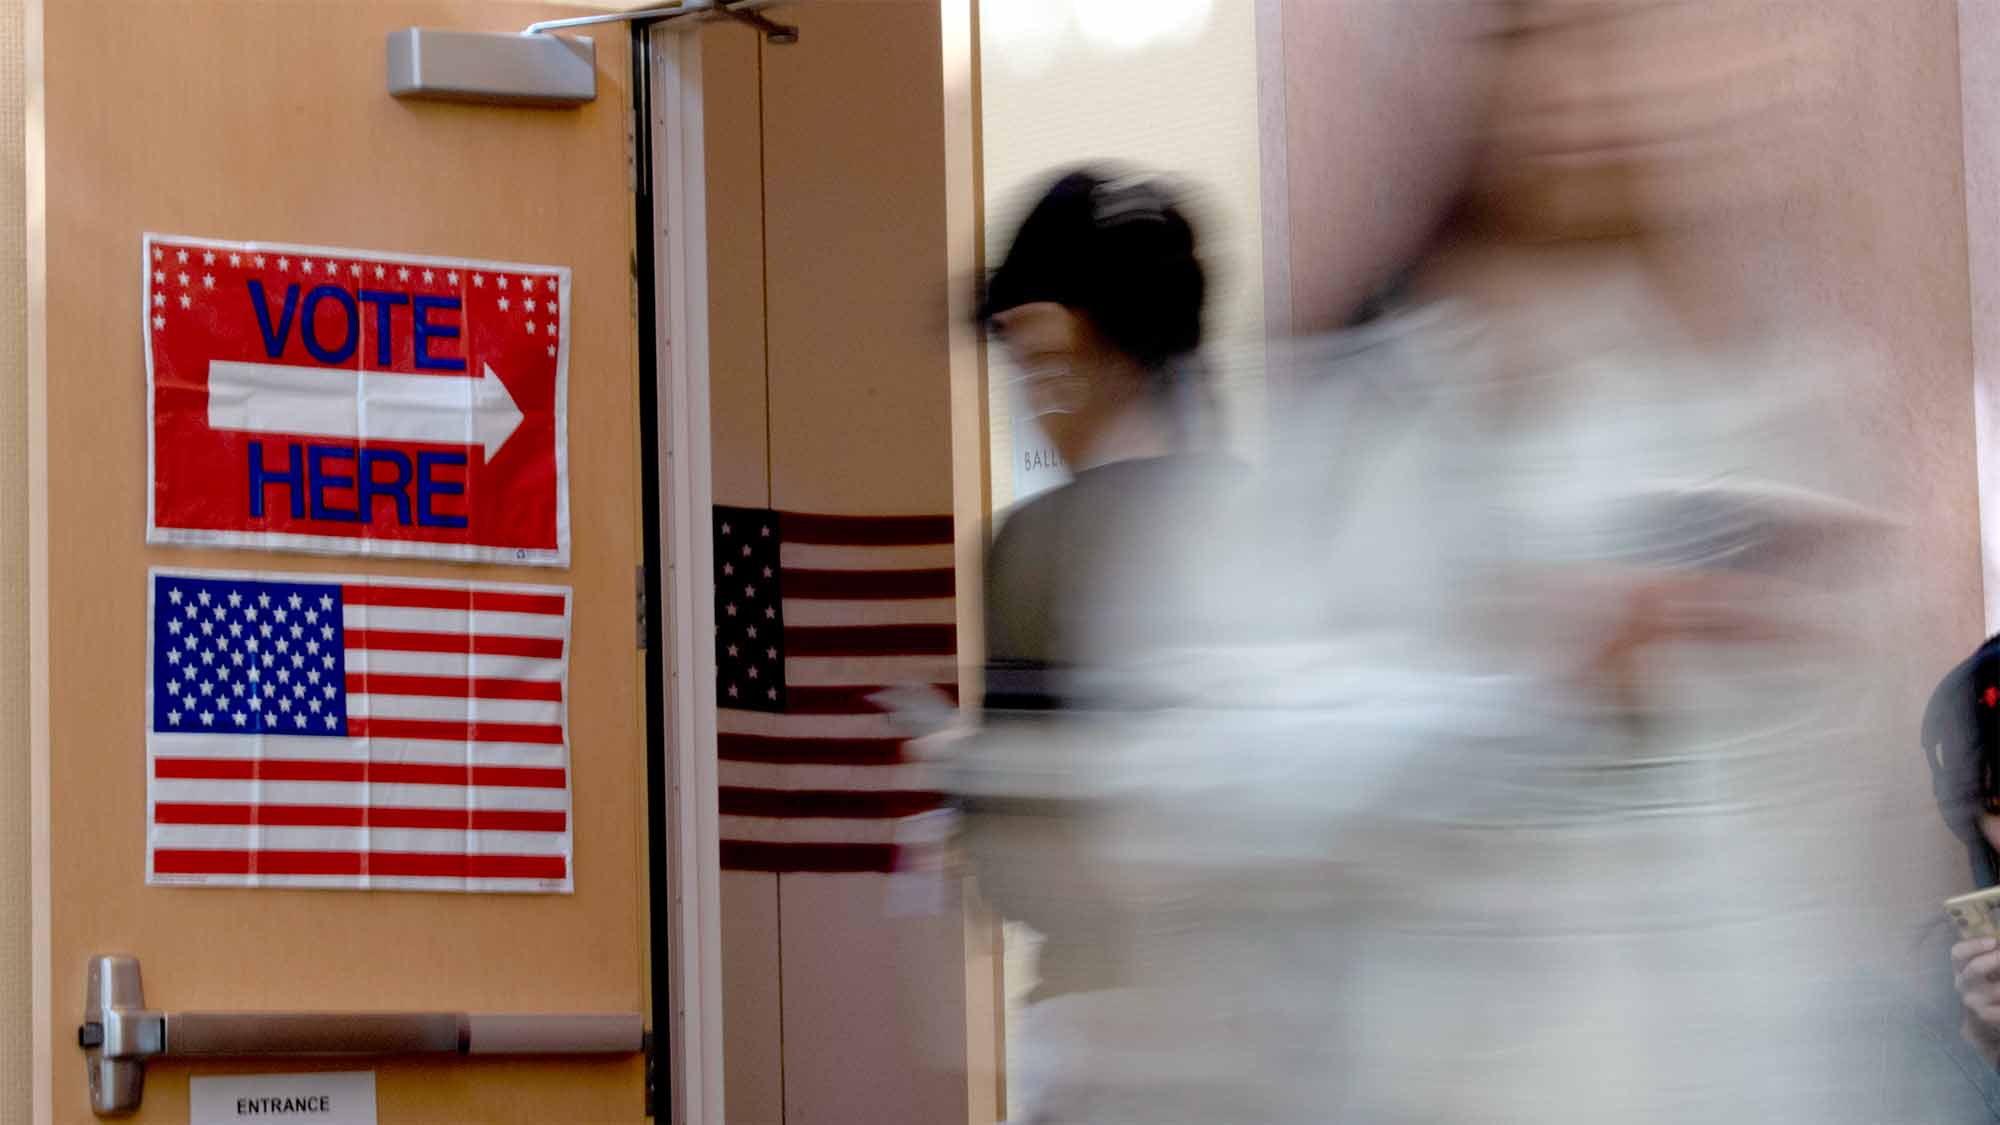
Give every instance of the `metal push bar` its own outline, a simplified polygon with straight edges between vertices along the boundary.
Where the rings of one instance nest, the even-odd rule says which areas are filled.
[[[632,1055],[644,1049],[643,1017],[636,1013],[427,1013],[161,1012],[145,1008],[138,959],[128,955],[95,956],[88,966],[84,1017],[77,1039],[85,1054],[91,1105],[100,1117],[136,1111],[143,1095],[144,1067],[149,1060],[230,1057],[397,1055]]]

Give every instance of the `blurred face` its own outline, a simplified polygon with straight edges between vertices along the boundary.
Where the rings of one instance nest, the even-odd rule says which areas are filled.
[[[1540,239],[1615,237],[1657,225],[1678,223],[1758,194],[1784,172],[1778,143],[1795,134],[1799,111],[1814,96],[1807,79],[1818,75],[1809,7],[1777,0],[1527,0],[1508,6],[1503,29],[1493,38],[1499,70],[1489,145],[1479,194],[1494,216],[1517,235]]]
[[[1979,822],[1982,833],[1989,844],[1995,849],[1996,853],[2000,853],[2000,815],[1992,812],[1982,812],[1979,816]]]
[[[1042,428],[1068,461],[1075,462],[1103,425],[1139,385],[1128,361],[1107,343],[1084,316],[1056,302],[1033,302],[999,312],[989,323],[989,329],[1001,341],[1023,381],[1025,395]]]
[[[1084,354],[1087,326],[1083,318],[1062,304],[1043,301],[1016,306],[995,315],[989,325],[1006,348],[1009,358],[1022,377],[1029,403],[1038,416],[1074,414],[1083,408],[1089,397],[1088,362]]]

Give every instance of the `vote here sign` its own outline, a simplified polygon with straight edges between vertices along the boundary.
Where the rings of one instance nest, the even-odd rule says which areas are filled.
[[[147,234],[144,239],[144,325],[151,419],[148,540],[155,542],[567,566],[566,380],[569,350],[570,274],[568,268]]]

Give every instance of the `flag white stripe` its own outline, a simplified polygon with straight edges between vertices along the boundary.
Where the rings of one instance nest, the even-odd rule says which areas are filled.
[[[879,713],[847,715],[813,715],[765,713],[722,708],[717,711],[717,733],[789,738],[908,738],[907,732],[897,726],[891,716]]]
[[[570,797],[567,789],[477,785],[463,786],[371,782],[368,803],[374,807],[406,807],[415,808],[460,807],[483,810],[569,810]]]
[[[491,810],[567,811],[569,794],[563,789],[543,788],[305,781],[174,779],[154,778],[151,783],[153,802],[210,804],[255,803],[393,808],[469,808]]]
[[[893,656],[889,657],[831,657],[791,658],[786,661],[786,678],[789,686],[892,686],[902,684],[949,684],[957,680],[956,666],[948,659],[932,656]]]
[[[923,768],[917,765],[853,766],[758,763],[723,761],[718,763],[718,783],[725,787],[794,791],[890,792],[930,790],[929,778]]]
[[[890,819],[775,818],[725,815],[720,818],[720,837],[724,840],[740,840],[773,843],[888,844],[895,842],[895,830],[900,821]]]
[[[561,855],[567,852],[566,833],[489,830],[426,829],[162,824],[153,828],[152,845],[155,849],[205,849],[346,852],[400,852],[479,855]]]
[[[955,603],[951,598],[938,599],[878,600],[784,599],[783,605],[785,627],[827,627],[905,624],[956,624]]]
[[[540,682],[559,681],[563,678],[564,661],[560,659],[456,653],[434,653],[363,649],[350,647],[345,654],[345,671],[349,673],[404,674],[528,680]]]
[[[293,760],[355,762],[371,761],[416,764],[472,764],[564,768],[568,762],[566,749],[559,745],[483,741],[466,743],[406,739],[293,736],[263,738],[185,733],[156,733],[151,735],[155,759],[204,758],[235,760]]]
[[[859,546],[788,543],[780,546],[780,564],[788,569],[831,570],[913,570],[946,569],[954,567],[954,548],[952,544],[879,546]]]
[[[564,638],[567,634],[567,621],[560,615],[486,611],[473,611],[385,606],[343,605],[343,618],[346,628],[490,636],[499,635],[551,638]]]
[[[469,721],[511,722],[559,726],[563,721],[563,705],[555,702],[355,693],[348,696],[348,713],[351,718],[385,718],[438,720],[464,722]]]

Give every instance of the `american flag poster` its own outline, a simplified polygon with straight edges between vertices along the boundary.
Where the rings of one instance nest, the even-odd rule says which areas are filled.
[[[942,795],[926,789],[905,753],[906,735],[873,696],[887,688],[918,683],[956,691],[953,522],[950,516],[845,516],[717,506],[714,515],[716,649],[722,867],[726,869],[786,872],[889,872],[894,866],[899,822],[942,806]]]
[[[487,892],[570,892],[573,879],[566,707],[570,590],[562,587],[155,569],[149,576],[147,751],[148,795],[147,880],[156,885],[263,886]]]

